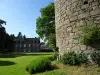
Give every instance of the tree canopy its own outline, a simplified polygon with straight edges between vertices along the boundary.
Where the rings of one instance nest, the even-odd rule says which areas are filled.
[[[0,25],[5,24],[6,26],[6,21],[0,19]]]
[[[39,36],[39,37],[45,41],[49,47],[53,49],[54,51],[56,47],[56,43],[55,30],[55,10],[54,3],[51,3],[45,7],[40,9],[41,16],[37,18],[36,23],[36,32]]]
[[[5,21],[0,19],[0,53],[8,52],[12,52],[13,50],[13,46],[14,40],[13,42],[14,38],[14,33],[13,35],[9,35],[8,32],[7,34],[5,29],[2,25],[7,23]]]

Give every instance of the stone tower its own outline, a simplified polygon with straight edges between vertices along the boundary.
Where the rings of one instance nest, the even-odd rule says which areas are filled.
[[[94,23],[99,24],[100,22],[100,0],[55,0],[55,12],[56,28],[56,35],[57,47],[59,48],[59,52],[62,53],[64,53],[66,51],[91,51],[96,49],[93,48],[88,46],[82,45],[79,43],[79,39],[78,32],[80,32],[80,31],[76,29],[79,28],[84,25],[88,25],[88,23]]]

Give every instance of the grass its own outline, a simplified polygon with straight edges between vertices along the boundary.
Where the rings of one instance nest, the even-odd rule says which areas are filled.
[[[52,71],[47,71],[43,73],[34,74],[37,75],[67,75],[67,74],[63,72],[59,72],[56,70]]]
[[[56,65],[57,65],[59,69],[56,71],[60,72],[58,71],[63,72],[68,74],[66,75],[100,75],[100,67],[99,67],[96,65],[84,65],[84,64],[80,66],[74,66],[64,65],[58,62],[58,64],[56,61]],[[54,61],[54,63],[55,63],[55,62]]]
[[[31,53],[25,54],[21,53],[21,54],[18,53],[14,55],[13,54],[7,55],[5,55],[1,56],[0,54],[0,75],[30,75],[26,70],[26,66],[33,60],[38,60],[39,58],[51,56],[53,54],[51,53]],[[100,75],[100,68],[96,65],[84,66],[86,65],[78,66],[72,66],[64,65],[58,62],[54,61],[52,63],[56,65],[58,68],[54,70],[44,72],[33,74],[31,75]]]
[[[37,59],[32,61],[26,68],[27,71],[31,74],[37,73],[40,72],[45,72],[47,70],[52,70],[51,64],[52,66],[51,61],[50,59],[46,57],[41,57],[43,58],[38,58],[38,61]],[[35,62],[34,63],[34,61],[35,61]]]
[[[43,55],[43,57],[46,56],[46,57],[51,55],[53,53],[32,53],[30,54],[17,54],[13,56],[13,54],[11,55],[2,55],[4,56],[0,58],[0,75],[29,75],[29,73],[27,73],[25,69],[28,64],[33,60],[35,60],[42,57]],[[0,56],[2,56],[1,54]]]

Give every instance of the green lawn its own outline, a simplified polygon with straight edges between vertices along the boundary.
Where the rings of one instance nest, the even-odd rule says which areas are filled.
[[[33,60],[37,59],[38,61],[38,57],[39,58],[43,56],[47,56],[45,57],[49,56],[51,56],[49,55],[53,53],[35,53],[33,54],[22,54],[18,55],[18,53],[16,56],[10,55],[11,56],[6,55],[2,56],[0,54],[0,75],[29,75],[26,71],[25,69],[28,64]]]
[[[31,53],[33,54],[27,53],[29,54],[15,54],[14,56],[10,54],[11,55],[5,55],[1,56],[0,54],[0,75],[29,75],[31,74],[27,73],[25,69],[28,64],[33,60],[36,60],[34,59],[38,60],[38,58],[42,58],[42,56],[45,57],[43,56],[47,57],[52,55],[54,53]],[[39,73],[33,74],[31,75],[100,75],[100,67],[96,66],[97,65],[89,66],[84,65],[86,66],[82,65],[83,66],[72,66],[64,65],[58,62],[53,61],[52,63],[56,65],[58,68],[58,69],[53,70]]]

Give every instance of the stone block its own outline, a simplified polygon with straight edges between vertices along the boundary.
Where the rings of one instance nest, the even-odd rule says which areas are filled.
[[[68,42],[71,43],[74,41],[71,39],[70,38]]]
[[[92,50],[92,47],[91,46],[87,46],[86,50],[87,49],[88,50]]]
[[[81,45],[81,50],[86,50],[86,46],[85,45]]]
[[[91,10],[90,15],[96,15],[100,14],[100,10],[97,9],[92,11]]]
[[[67,32],[70,32],[72,29],[72,27],[67,27]]]
[[[75,33],[70,33],[70,35],[69,33],[70,37],[73,37]]]
[[[92,2],[92,7],[98,6],[99,5],[98,1],[94,1],[96,2]]]
[[[70,18],[70,21],[74,21],[77,20],[77,16],[74,16]]]
[[[90,16],[89,12],[85,13],[83,13],[78,16],[78,19],[82,19]]]
[[[73,40],[73,44],[78,44],[79,42],[79,40],[75,39],[77,40]]]
[[[75,47],[71,48],[73,52],[74,51],[80,51],[81,50],[80,46],[76,45]]]
[[[100,24],[100,21],[98,20],[93,22],[96,24]]]
[[[67,51],[70,51],[72,49],[68,48],[67,47]]]

